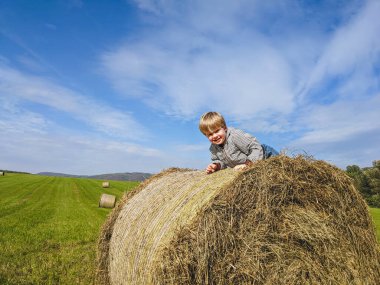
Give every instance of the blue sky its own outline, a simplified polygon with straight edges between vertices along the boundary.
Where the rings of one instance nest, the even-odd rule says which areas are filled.
[[[169,167],[203,168],[209,163],[208,140],[197,130],[200,114],[210,110],[222,112],[230,126],[241,128],[257,137],[260,142],[269,144],[290,154],[305,153],[343,168],[348,165],[370,166],[373,160],[380,158],[380,1],[316,1],[194,0],[190,1],[150,0],[104,0],[10,1],[0,0],[0,168],[31,172],[50,171],[77,174],[92,174],[139,171],[156,172]]]

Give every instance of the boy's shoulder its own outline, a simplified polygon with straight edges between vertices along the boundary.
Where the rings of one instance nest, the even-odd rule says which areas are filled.
[[[234,133],[239,132],[239,129],[238,129],[234,127],[228,127],[228,129],[227,129],[230,133]]]
[[[228,130],[228,135],[237,136],[243,135],[247,135],[247,133],[240,129],[232,127],[229,127]]]
[[[256,138],[252,135],[251,134],[244,131],[240,129],[236,128],[228,128],[230,129],[229,138],[230,136],[229,140],[236,142],[246,141],[247,139],[252,140],[252,139],[256,141]]]

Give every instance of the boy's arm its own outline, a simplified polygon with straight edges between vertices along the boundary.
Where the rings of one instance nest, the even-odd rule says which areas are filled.
[[[246,154],[248,158],[247,163],[251,163],[255,161],[263,159],[263,150],[261,145],[256,138],[247,133],[243,132],[242,130],[236,129],[235,130],[236,134],[233,138],[234,142],[239,149],[245,154]]]
[[[220,160],[216,154],[216,152],[211,145],[210,149],[211,155],[211,163],[215,164],[219,164],[219,168],[218,170],[226,168],[225,162],[224,164],[221,160]]]
[[[212,151],[211,154],[211,158],[212,162],[206,167],[206,173],[209,174],[213,173],[221,169],[222,169],[222,163]]]
[[[220,170],[220,164],[218,163],[212,163],[208,165],[206,169],[206,173],[209,174],[210,174],[219,170]]]

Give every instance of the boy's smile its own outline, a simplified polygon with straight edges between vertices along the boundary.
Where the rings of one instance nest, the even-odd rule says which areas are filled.
[[[226,138],[226,128],[220,128],[216,130],[207,134],[207,136],[209,140],[212,144],[220,145],[224,143]]]

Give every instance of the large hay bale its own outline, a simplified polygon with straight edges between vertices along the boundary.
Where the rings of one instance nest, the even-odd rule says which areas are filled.
[[[99,207],[104,208],[114,208],[116,201],[116,196],[108,194],[103,193],[101,196],[99,203]]]
[[[299,157],[293,158],[279,156],[255,163],[248,171],[238,172],[229,169],[207,175],[202,171],[172,169],[151,178],[131,193],[127,194],[109,218],[103,229],[99,244],[99,261],[98,282],[104,284],[290,284],[380,284],[380,254],[372,222],[365,203],[353,186],[349,177],[342,171],[324,162]]]

